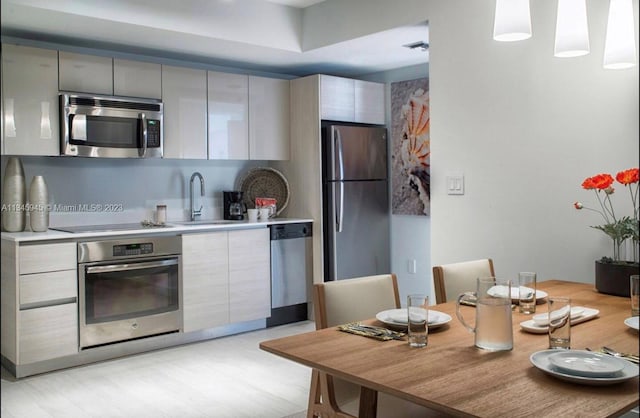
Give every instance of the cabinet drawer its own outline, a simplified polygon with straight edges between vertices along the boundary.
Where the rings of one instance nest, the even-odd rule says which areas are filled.
[[[60,271],[32,274],[20,276],[20,282],[19,293],[20,305],[30,304],[72,298],[77,298],[77,270],[64,270]]]
[[[77,268],[76,243],[57,243],[55,244],[45,244],[25,246],[20,246],[19,251],[19,255],[20,275],[25,274],[56,271],[61,270],[73,270]]]
[[[77,303],[71,303],[62,305],[19,311],[18,331],[19,339],[18,345],[19,349],[18,363],[23,364],[46,360],[78,353],[78,320]]]

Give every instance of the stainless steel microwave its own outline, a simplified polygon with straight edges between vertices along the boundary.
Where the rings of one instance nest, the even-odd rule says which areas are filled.
[[[163,154],[163,104],[159,100],[122,97],[87,95],[62,91],[59,95],[60,100],[61,134],[61,154],[71,156],[117,158],[161,158]]]

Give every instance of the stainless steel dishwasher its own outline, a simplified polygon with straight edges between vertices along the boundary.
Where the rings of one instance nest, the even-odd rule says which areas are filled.
[[[270,327],[304,320],[308,319],[308,290],[312,283],[312,223],[292,223],[290,224],[278,224],[270,226],[271,246],[271,294],[272,298],[271,317],[267,319],[267,326]]]

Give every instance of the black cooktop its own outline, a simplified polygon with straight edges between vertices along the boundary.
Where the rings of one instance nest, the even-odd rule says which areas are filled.
[[[165,224],[158,224],[142,223],[137,223],[111,224],[91,225],[71,226],[49,227],[49,229],[65,232],[74,233],[101,232],[122,231],[145,229],[159,229],[169,227]]]

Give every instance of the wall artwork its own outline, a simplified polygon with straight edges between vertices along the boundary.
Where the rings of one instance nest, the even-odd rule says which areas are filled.
[[[430,216],[430,116],[428,78],[391,83],[392,147],[392,214]]]

